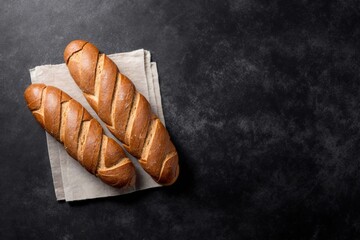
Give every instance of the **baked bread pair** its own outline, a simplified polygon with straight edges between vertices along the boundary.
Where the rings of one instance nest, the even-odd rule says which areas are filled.
[[[120,73],[114,62],[101,52],[91,43],[81,40],[75,40],[68,44],[64,52],[64,59],[73,78],[82,91],[88,102],[115,137],[119,139],[128,152],[139,159],[140,164],[149,175],[158,183],[164,185],[169,185],[175,182],[179,174],[178,155],[166,129],[157,116],[152,113],[149,102],[136,89],[133,83],[125,76]],[[117,143],[103,134],[103,130],[100,125],[79,103],[57,88],[40,84],[33,84],[26,89],[24,96],[34,116],[44,129],[64,145],[67,152],[90,172],[99,177],[102,181],[115,187],[122,187],[134,184],[136,175],[134,166]]]

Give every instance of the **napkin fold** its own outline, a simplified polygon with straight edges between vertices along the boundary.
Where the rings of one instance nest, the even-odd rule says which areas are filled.
[[[126,194],[132,192],[161,186],[154,181],[142,168],[139,164],[137,159],[127,153],[128,156],[135,166],[136,170],[136,185],[130,188],[120,189],[114,188],[104,183],[98,178],[88,172],[76,161],[69,156],[62,144],[58,142],[50,135],[46,132],[48,151],[56,198],[58,200],[72,201],[112,196]],[[157,66],[155,62],[151,62],[151,55],[149,51],[142,49],[129,52],[112,54],[107,56],[112,59],[118,67],[121,73],[127,76],[134,84],[136,88],[149,102],[153,111],[165,125],[165,122],[162,108]],[[56,87],[64,91],[73,98],[84,106],[92,116],[98,120],[102,126],[106,135],[112,138],[122,145],[110,132],[87,102],[81,91],[72,78],[65,64],[59,64],[55,65],[46,65],[38,66],[30,70],[30,74],[32,83],[42,83]]]

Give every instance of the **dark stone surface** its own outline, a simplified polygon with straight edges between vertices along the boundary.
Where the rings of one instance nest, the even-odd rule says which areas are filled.
[[[0,18],[1,141],[0,182],[0,239],[249,239],[357,239],[360,228],[360,150],[359,68],[360,10],[359,1],[249,1],[71,1],[1,1]],[[158,63],[164,111],[168,129],[179,152],[181,163],[181,174],[177,183],[171,187],[144,191],[124,196],[70,203],[56,202],[53,188],[44,132],[35,121],[26,107],[22,93],[30,83],[29,69],[38,65],[62,63],[63,49],[69,41],[80,38],[91,41],[107,54],[144,48],[152,52],[153,60]]]

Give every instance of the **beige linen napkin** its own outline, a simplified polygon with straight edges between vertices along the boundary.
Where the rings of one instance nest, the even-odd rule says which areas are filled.
[[[68,155],[63,146],[46,132],[47,143],[54,187],[57,200],[62,200],[71,201],[112,196],[119,195],[154,187],[160,187],[141,167],[136,159],[128,154],[129,157],[135,165],[137,174],[137,180],[135,188],[117,189],[107,185],[84,169],[78,162],[74,160]],[[156,63],[150,61],[151,56],[149,51],[141,49],[131,52],[108,55],[117,65],[120,71],[130,79],[134,84],[139,92],[143,94],[148,100],[154,113],[158,116],[161,121],[165,124],[162,108],[158,76]],[[99,118],[87,102],[82,93],[72,78],[65,64],[60,64],[56,65],[48,65],[38,66],[30,70],[31,79],[32,83],[41,83],[54,86],[64,91],[73,98],[79,102],[88,110],[90,114],[100,122],[103,127],[105,134],[120,143],[108,130],[105,125]]]

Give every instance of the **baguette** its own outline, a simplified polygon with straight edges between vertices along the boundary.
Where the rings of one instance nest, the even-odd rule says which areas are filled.
[[[96,119],[93,118],[83,106],[60,89],[42,84],[31,84],[25,91],[24,96],[28,107],[31,111],[33,115],[43,128],[58,141],[63,144],[69,155],[76,160],[89,172],[97,176],[104,182],[114,187],[120,188],[130,186],[134,186],[136,177],[134,165],[126,156],[124,151],[113,139],[109,138],[103,134],[103,129]]]
[[[114,136],[120,140],[128,152],[139,159],[139,163],[150,176],[158,183],[164,185],[170,185],[174,183],[179,175],[178,154],[173,144],[170,139],[168,132],[157,116],[152,113],[149,103],[144,96],[137,91],[134,85],[127,77],[120,73],[114,62],[104,54],[100,52],[93,44],[82,40],[76,40],[69,43],[65,49],[64,54],[64,60],[73,78],[82,91],[85,97],[91,106],[107,126]]]

